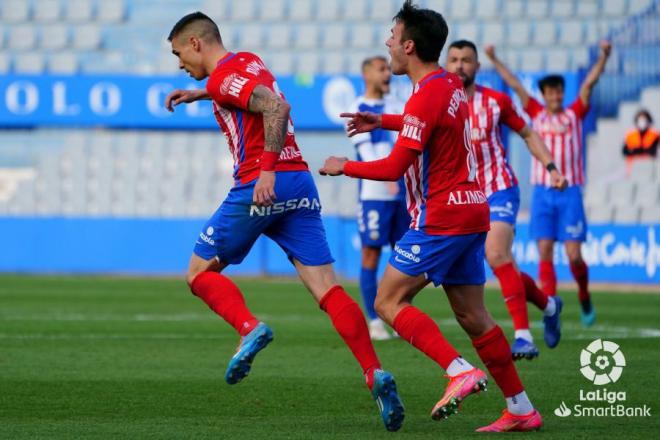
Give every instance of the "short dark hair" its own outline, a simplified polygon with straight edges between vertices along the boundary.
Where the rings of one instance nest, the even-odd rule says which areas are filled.
[[[456,40],[449,45],[449,49],[453,48],[460,49],[468,48],[472,49],[475,53],[475,54],[478,59],[478,53],[476,45],[471,41],[467,40]]]
[[[563,90],[565,87],[565,80],[562,75],[552,74],[553,75],[548,75],[542,78],[538,82],[538,86],[542,93],[544,93],[545,88],[556,88],[561,87]]]
[[[387,59],[385,56],[379,55],[375,55],[377,56],[372,56],[365,58],[362,62],[361,66],[361,70],[363,71],[376,60],[379,60],[384,62],[387,63]]]
[[[449,31],[448,26],[442,15],[435,11],[428,9],[422,9],[413,4],[411,0],[406,0],[401,8],[393,18],[394,21],[403,23],[404,27],[401,41],[412,40],[415,44],[416,53],[421,60],[427,62],[438,61],[441,52],[446,42]]]
[[[200,25],[199,33],[199,37],[203,40],[211,42],[213,41],[221,43],[222,41],[218,27],[214,21],[204,13],[198,11],[186,15],[179,20],[174,26],[170,32],[167,38],[170,42],[189,27],[193,25]]]
[[[651,125],[653,123],[653,119],[650,113],[647,109],[641,108],[643,109],[638,110],[635,115],[634,120],[635,121],[641,116],[645,116],[648,120]]]

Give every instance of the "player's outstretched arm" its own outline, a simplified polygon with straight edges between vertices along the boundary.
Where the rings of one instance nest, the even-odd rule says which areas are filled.
[[[248,102],[248,111],[256,113],[262,113],[264,130],[264,150],[261,160],[261,172],[254,189],[253,200],[258,206],[270,206],[277,197],[274,191],[275,181],[275,165],[283,148],[287,132],[290,110],[290,105],[280,96],[263,85],[258,85],[253,89]]]
[[[552,187],[562,190],[567,187],[567,182],[565,178],[557,169],[553,161],[552,155],[543,142],[539,135],[526,124],[518,133],[524,140],[531,154],[544,165],[545,168],[550,172]]]
[[[494,45],[490,45],[485,48],[486,54],[491,61],[495,69],[502,78],[505,83],[514,91],[520,100],[523,107],[526,108],[529,101],[529,94],[520,81],[498,57],[497,57]]]
[[[606,63],[610,56],[612,47],[610,42],[606,41],[602,41],[600,44],[600,54],[597,61],[588,73],[580,88],[579,95],[583,105],[588,106],[592,92],[605,68]]]
[[[206,89],[189,90],[185,89],[176,89],[168,94],[165,100],[165,105],[166,109],[173,113],[174,107],[182,103],[191,103],[200,100],[207,100],[211,99]]]
[[[382,181],[395,181],[401,178],[407,170],[417,158],[419,153],[415,150],[396,144],[388,157],[379,160],[367,162],[351,161],[344,157],[330,157],[325,161],[324,166],[318,171],[322,175],[327,175],[334,176],[345,174],[351,177]]]

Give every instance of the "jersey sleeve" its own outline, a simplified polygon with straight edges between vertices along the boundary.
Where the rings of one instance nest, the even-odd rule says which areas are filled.
[[[395,145],[405,147],[421,153],[429,139],[434,127],[434,119],[435,112],[427,108],[424,104],[424,95],[418,94],[414,94],[409,100],[405,107],[402,117],[402,126]]]
[[[578,96],[574,102],[568,107],[573,110],[576,115],[579,119],[584,119],[589,110],[590,107],[582,102],[582,99]]]
[[[501,110],[500,117],[500,121],[516,132],[518,132],[525,127],[526,123],[522,117],[518,113],[515,108],[511,99],[505,94],[501,94],[498,99],[500,106]]]
[[[207,91],[213,100],[219,105],[223,107],[232,107],[244,110],[248,110],[249,99],[254,89],[259,83],[256,79],[250,78],[246,75],[240,72],[231,70],[221,71],[213,76],[207,83]]]
[[[528,102],[524,109],[525,112],[532,118],[533,118],[544,109],[543,105],[538,101],[534,98],[530,96],[528,99]]]

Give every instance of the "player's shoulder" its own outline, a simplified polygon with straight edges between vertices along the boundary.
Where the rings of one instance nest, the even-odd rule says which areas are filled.
[[[495,99],[499,102],[503,101],[510,100],[508,96],[504,93],[495,89],[482,85],[478,85],[476,89],[484,95]]]

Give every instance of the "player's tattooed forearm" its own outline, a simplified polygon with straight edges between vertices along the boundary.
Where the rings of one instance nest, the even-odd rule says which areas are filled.
[[[263,119],[265,140],[264,151],[280,152],[283,148],[286,135],[289,115],[289,105],[272,91],[264,86],[258,85],[253,91],[250,97],[248,105],[248,109],[253,112],[259,112],[263,114]]]

